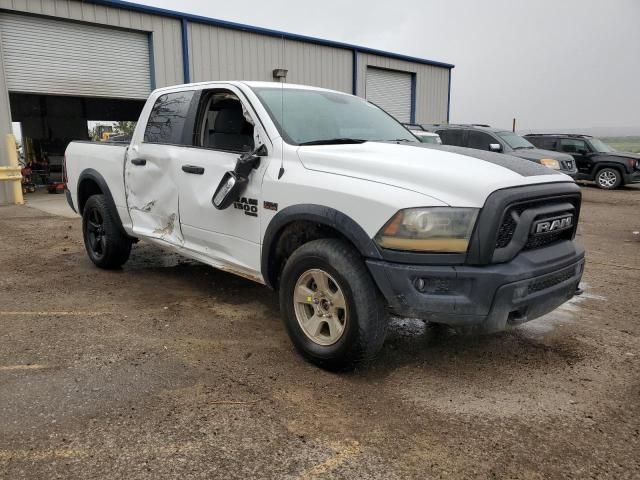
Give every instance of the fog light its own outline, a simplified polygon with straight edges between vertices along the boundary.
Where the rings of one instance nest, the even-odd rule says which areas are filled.
[[[424,279],[422,278],[417,278],[414,282],[415,287],[418,291],[423,292],[424,292],[426,285],[426,283]]]

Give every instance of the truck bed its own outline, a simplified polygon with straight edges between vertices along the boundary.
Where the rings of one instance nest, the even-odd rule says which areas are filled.
[[[124,166],[125,156],[130,144],[123,142],[104,142],[74,141],[69,144],[66,151],[66,165],[68,181],[67,186],[71,196],[75,209],[81,214],[78,203],[78,185],[81,179],[81,175],[90,175],[93,171],[105,180],[125,229],[131,223],[127,209],[124,182]]]

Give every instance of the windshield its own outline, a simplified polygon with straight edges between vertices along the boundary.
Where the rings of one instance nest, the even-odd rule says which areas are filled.
[[[536,148],[529,141],[517,134],[512,132],[505,131],[497,133],[497,134],[504,142],[514,150],[521,149],[527,149]]]
[[[589,141],[596,152],[602,153],[615,152],[616,150],[599,139],[595,138],[590,138]]]
[[[366,141],[400,141],[417,142],[416,138],[398,122],[378,107],[360,98],[335,92],[314,90],[271,87],[258,87],[253,89],[267,110],[283,138],[289,143],[296,145],[331,143],[360,143]]]

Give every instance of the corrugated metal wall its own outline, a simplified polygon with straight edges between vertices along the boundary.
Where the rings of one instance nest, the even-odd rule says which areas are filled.
[[[247,32],[238,31],[199,23],[189,23],[189,46],[190,72],[192,81],[227,80],[242,80],[273,81],[272,71],[277,68],[284,68],[288,70],[287,82],[305,84],[352,93],[352,51],[341,49]]]
[[[449,69],[369,54],[359,53],[358,58],[358,76],[357,95],[366,97],[366,76],[367,66],[371,66],[416,73],[416,106],[415,119],[416,123],[446,122],[447,118],[449,78],[450,73]]]
[[[168,86],[183,83],[182,67],[181,24],[179,20],[155,15],[108,7],[72,0],[0,0],[0,8],[15,11],[61,18],[149,32],[153,34],[153,46],[156,87]]]

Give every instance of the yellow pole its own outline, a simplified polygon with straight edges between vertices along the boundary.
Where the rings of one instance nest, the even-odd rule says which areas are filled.
[[[15,138],[13,134],[6,134],[6,144],[9,166],[15,168],[19,173],[18,151],[17,151]],[[12,197],[11,202],[17,204],[24,204],[23,194],[22,191],[21,176],[16,180],[12,181]]]

